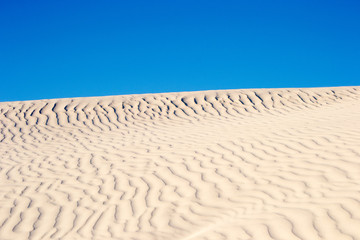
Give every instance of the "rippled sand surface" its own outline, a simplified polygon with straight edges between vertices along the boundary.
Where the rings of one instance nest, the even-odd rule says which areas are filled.
[[[315,240],[319,239],[350,240],[360,239],[360,87],[343,87],[338,88],[288,89],[262,89],[192,92],[45,100],[0,103],[0,240],[27,239],[130,239],[189,240],[202,239],[275,240]]]

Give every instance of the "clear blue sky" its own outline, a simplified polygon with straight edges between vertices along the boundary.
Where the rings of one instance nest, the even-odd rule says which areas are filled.
[[[50,1],[35,0],[31,1],[1,0],[0,8],[0,101],[5,101],[71,97],[202,90],[250,88],[309,87],[360,85],[360,0],[321,1],[313,0],[263,0],[225,1],[169,0],[165,1],[147,0],[116,1],[72,0]]]

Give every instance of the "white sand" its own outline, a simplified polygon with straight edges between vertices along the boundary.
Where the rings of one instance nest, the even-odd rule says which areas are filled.
[[[360,239],[360,87],[338,88],[236,90],[63,99],[0,103],[0,239],[146,239],[183,239],[300,240],[315,240],[320,239],[349,240]]]

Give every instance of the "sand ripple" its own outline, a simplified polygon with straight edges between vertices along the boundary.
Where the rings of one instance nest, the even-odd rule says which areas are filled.
[[[344,88],[236,90],[63,99],[0,103],[0,239],[164,239],[193,240],[197,239],[280,240],[315,240],[319,239],[350,240],[360,239],[360,87],[345,87]]]

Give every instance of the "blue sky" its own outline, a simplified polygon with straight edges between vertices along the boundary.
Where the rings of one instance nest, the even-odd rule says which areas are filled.
[[[198,1],[194,0],[142,1],[135,0],[129,1],[79,1],[75,0],[51,1],[5,1],[0,2],[0,101],[28,100],[35,99],[146,93],[224,89],[253,88],[304,87],[339,86],[360,85],[360,1],[273,0],[263,1],[256,0],[246,1]]]

